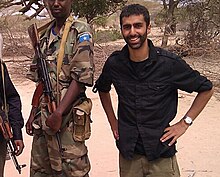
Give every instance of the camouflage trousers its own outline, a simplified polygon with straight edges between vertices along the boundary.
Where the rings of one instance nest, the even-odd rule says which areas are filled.
[[[3,177],[4,171],[5,161],[7,149],[6,146],[6,142],[2,136],[0,132],[0,177]]]
[[[49,135],[44,131],[40,129],[38,130],[34,130],[34,134],[32,146],[31,156],[30,173],[30,177],[89,177],[88,173],[90,170],[90,164],[87,153],[87,148],[84,142],[78,142],[74,141],[72,133],[73,133],[72,122],[67,124],[67,126],[63,128],[59,134],[62,146],[63,152],[62,156],[59,155],[61,154],[57,148],[55,148],[57,141],[56,137],[53,135]],[[61,173],[55,173],[54,169],[57,165],[57,169],[61,169]],[[59,161],[59,157],[61,157],[61,161]]]

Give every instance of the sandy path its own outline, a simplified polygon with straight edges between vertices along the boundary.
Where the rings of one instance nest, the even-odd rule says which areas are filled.
[[[179,162],[182,177],[219,177],[220,171],[219,165],[220,163],[220,122],[218,118],[220,114],[220,103],[213,97],[203,112],[185,134],[178,142],[178,151],[177,155]],[[92,117],[93,121],[92,128],[92,136],[87,142],[92,168],[90,174],[91,177],[118,177],[118,152],[114,143],[114,140],[108,123],[99,101],[97,94],[92,93],[89,88],[88,95],[93,101],[93,106]],[[32,138],[26,135],[23,128],[25,147],[23,154],[18,159],[20,164],[26,163],[28,165],[22,171],[21,175],[18,174],[13,165],[12,161],[6,161],[5,177],[29,177],[29,167],[31,143]],[[29,113],[32,94],[35,86],[32,82],[28,81],[20,84],[16,84],[16,87],[21,96],[23,107],[23,113],[26,123]],[[180,105],[177,118],[181,118],[194,98],[185,93],[179,93],[182,97],[179,99]],[[115,92],[113,97],[114,105],[117,105]]]

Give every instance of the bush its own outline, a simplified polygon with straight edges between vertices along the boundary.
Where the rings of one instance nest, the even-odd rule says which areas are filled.
[[[122,35],[121,35],[120,31],[113,29],[109,29],[111,30],[99,30],[95,32],[94,37],[94,42],[97,43],[105,43],[111,41],[116,41],[114,40],[122,39]]]
[[[96,18],[93,23],[96,25],[96,26],[105,28],[107,23],[107,17],[101,16],[97,18]]]

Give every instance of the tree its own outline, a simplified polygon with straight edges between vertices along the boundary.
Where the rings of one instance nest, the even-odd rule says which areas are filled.
[[[176,23],[177,25],[176,19],[174,13],[177,8],[177,7],[179,3],[185,1],[183,0],[161,0],[163,4],[163,9],[165,18],[165,22],[164,33],[162,40],[162,47],[166,47],[168,42],[168,39],[169,35],[177,33],[176,32]]]
[[[201,1],[193,2],[189,3],[186,7],[187,16],[188,25],[186,39],[186,44],[190,46],[191,47],[201,47],[211,43],[211,42],[215,42],[215,38],[220,35],[220,17],[219,19],[220,13],[220,0],[204,0],[206,1]]]
[[[79,0],[75,2],[74,3],[72,7],[73,11],[73,12],[81,17],[85,17],[88,23],[92,23],[95,18],[101,16],[108,16],[120,9],[127,1],[125,0],[113,0],[115,1],[109,0]],[[116,2],[118,3],[115,3]]]
[[[17,1],[13,0],[1,0],[0,5],[0,9],[6,8],[14,6],[19,6],[22,8],[17,11],[23,14],[24,14],[29,11],[34,9],[35,13],[29,17],[27,17],[27,19],[31,19],[35,17],[40,16],[40,14],[45,7],[44,4],[44,0],[43,1],[42,3],[42,0],[15,0]]]
[[[186,40],[188,44],[193,45],[191,44],[201,43],[201,41],[209,41],[219,34],[219,26],[220,4],[220,0],[160,0],[163,5],[163,10],[159,14],[160,17],[162,17],[162,21],[165,25],[164,30],[164,34],[162,40],[162,47],[166,47],[168,42],[168,37],[171,35],[176,33],[176,27],[177,23],[181,23],[180,19],[183,20],[183,17],[186,23],[188,32]],[[181,17],[177,15],[180,10],[181,12]]]
[[[87,22],[91,23],[95,17],[101,15],[105,16],[115,12],[127,2],[127,0],[77,0],[79,1],[74,1],[73,10],[74,13],[86,18]],[[31,10],[36,12],[34,12],[30,17],[27,17],[27,19],[31,19],[41,15],[41,13],[46,6],[47,8],[47,1],[45,0],[1,0],[0,5],[0,9],[5,8],[7,8],[13,6],[21,6],[21,9],[18,11],[23,14],[24,14]]]
[[[159,12],[157,17],[156,22],[163,23],[165,27],[164,28],[164,34],[162,40],[162,47],[166,47],[168,42],[168,37],[176,33],[176,26],[178,22],[178,21],[176,14],[176,10],[177,12],[178,8],[182,8],[186,4],[194,0],[156,0],[159,1],[163,4],[163,9]]]

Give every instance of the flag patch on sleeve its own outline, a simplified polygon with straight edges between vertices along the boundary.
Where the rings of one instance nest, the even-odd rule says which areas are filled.
[[[83,42],[84,41],[89,41],[91,37],[89,33],[85,33],[79,36],[79,43]]]

